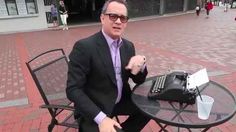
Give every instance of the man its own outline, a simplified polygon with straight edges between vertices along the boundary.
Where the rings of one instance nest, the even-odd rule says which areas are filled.
[[[147,70],[145,64],[146,60],[144,56],[138,55],[135,56],[135,50],[133,44],[127,40],[120,37],[126,27],[128,19],[127,14],[127,3],[123,0],[108,0],[104,5],[100,18],[102,25],[102,30],[99,32],[89,37],[76,42],[69,56],[70,60],[69,65],[67,88],[66,90],[67,96],[75,105],[76,110],[82,117],[80,121],[79,130],[81,132],[114,132],[118,129],[122,129],[126,132],[140,132],[150,119],[141,114],[135,105],[131,102],[131,90],[127,79],[132,78],[135,83],[139,84],[144,82],[147,74]],[[111,118],[120,114],[130,115],[124,123],[120,124]]]

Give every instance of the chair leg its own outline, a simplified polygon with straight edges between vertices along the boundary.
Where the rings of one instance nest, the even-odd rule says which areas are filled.
[[[48,132],[52,132],[53,129],[55,125],[54,124],[50,124],[49,126],[48,124]]]
[[[54,127],[56,123],[57,125],[57,120],[56,119],[52,119],[50,124],[48,126],[48,132],[52,132],[52,131]]]
[[[116,119],[119,124],[120,124],[120,120],[119,120],[118,116],[115,116]]]

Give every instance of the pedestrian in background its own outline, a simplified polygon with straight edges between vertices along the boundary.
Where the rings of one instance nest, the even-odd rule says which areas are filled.
[[[226,1],[224,4],[224,12],[227,12],[229,7],[230,6],[228,2]]]
[[[196,11],[196,15],[199,16],[200,12],[200,6],[198,4],[195,9]]]
[[[56,4],[51,4],[51,14],[53,22],[53,27],[59,26],[58,25],[58,20],[57,22],[58,13],[57,9],[55,5]]]
[[[207,16],[208,19],[210,11],[212,8],[213,10],[213,5],[211,1],[209,0],[208,0],[205,5],[206,12]]]
[[[63,26],[63,30],[68,30],[67,22],[68,14],[68,13],[65,6],[64,2],[62,0],[58,3],[60,4],[59,9],[60,16]]]

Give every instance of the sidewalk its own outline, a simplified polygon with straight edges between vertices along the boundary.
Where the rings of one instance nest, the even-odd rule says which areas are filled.
[[[147,64],[149,71],[149,76],[166,73],[170,69],[183,69],[191,73],[205,67],[207,68],[210,79],[218,82],[229,88],[232,93],[236,94],[236,64],[236,21],[234,21],[236,14],[236,9],[231,9],[226,13],[222,7],[215,7],[210,13],[210,17],[206,19],[206,14],[203,10],[198,18],[195,13],[188,13],[184,15],[180,15],[169,17],[157,17],[152,19],[141,21],[133,21],[128,24],[124,37],[134,42],[137,54],[142,54],[146,56],[148,60]],[[100,30],[100,25],[95,24],[90,26],[73,26],[67,31],[49,29],[51,30],[9,34],[4,34],[0,35],[0,132],[46,132],[50,121],[50,117],[47,110],[38,108],[43,102],[31,77],[30,76],[25,64],[29,59],[47,50],[57,48],[62,48],[69,54],[74,44],[77,40],[88,36]],[[209,131],[226,132],[233,132],[236,128],[236,117],[233,117],[230,121],[210,129]],[[156,132],[160,128],[151,120],[142,132]],[[65,128],[56,126],[54,129],[55,132],[62,132]],[[176,129],[170,127],[169,131],[176,131]],[[77,131],[71,129],[68,131]]]

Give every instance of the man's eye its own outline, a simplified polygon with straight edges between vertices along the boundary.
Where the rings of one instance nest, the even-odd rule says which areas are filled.
[[[119,17],[118,16],[118,15],[113,14],[111,15],[110,16],[110,17],[115,18]]]

